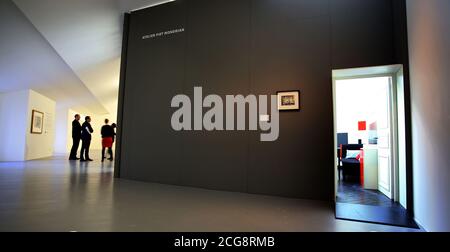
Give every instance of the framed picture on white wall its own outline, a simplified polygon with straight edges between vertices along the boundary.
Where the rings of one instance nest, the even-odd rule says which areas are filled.
[[[31,129],[31,134],[41,134],[43,133],[44,117],[44,113],[41,112],[36,110],[32,110]]]

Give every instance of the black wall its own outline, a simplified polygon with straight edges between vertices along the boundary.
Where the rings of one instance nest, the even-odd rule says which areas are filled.
[[[178,0],[170,3],[130,13],[126,26],[122,73],[120,112],[121,140],[120,167],[116,167],[116,175],[122,178],[224,190],[312,199],[332,200],[334,193],[333,171],[334,161],[332,91],[332,69],[403,63],[404,58],[398,58],[398,40],[404,38],[395,32],[397,7],[393,3],[399,0]],[[181,93],[193,97],[193,86],[202,86],[204,94],[234,95],[263,94],[271,95],[284,90],[301,90],[301,112],[280,113],[280,138],[275,142],[259,142],[259,132],[241,131],[208,132],[204,131],[176,132],[171,129],[170,120],[174,109],[170,108],[171,97]],[[185,32],[153,39],[143,40],[143,35],[185,27]]]

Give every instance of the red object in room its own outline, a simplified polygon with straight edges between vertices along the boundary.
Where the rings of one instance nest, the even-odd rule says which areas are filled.
[[[358,130],[361,131],[365,131],[367,129],[367,125],[366,121],[359,121],[358,124]]]
[[[360,157],[359,162],[360,160],[360,183],[363,188],[364,186],[364,149],[361,149]]]

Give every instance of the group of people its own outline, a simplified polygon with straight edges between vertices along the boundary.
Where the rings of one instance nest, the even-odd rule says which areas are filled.
[[[82,162],[94,161],[89,157],[89,151],[92,138],[94,131],[90,123],[92,119],[87,115],[83,124],[80,123],[81,115],[76,114],[73,122],[72,123],[72,135],[73,143],[70,154],[69,160],[79,160]],[[109,125],[109,120],[105,118],[105,125],[103,125],[101,129],[102,143],[102,163],[106,159],[105,154],[106,149],[108,152],[109,156],[108,160],[113,161],[113,155],[112,146],[115,140],[115,131],[116,127],[117,127],[115,123]],[[79,148],[80,141],[82,142],[80,156],[80,158],[77,157],[78,148]]]

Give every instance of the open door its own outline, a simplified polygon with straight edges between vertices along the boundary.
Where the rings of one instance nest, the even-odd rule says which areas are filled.
[[[335,162],[336,208],[336,219],[351,220],[400,226],[418,228],[413,218],[406,209],[407,188],[406,169],[406,120],[404,105],[403,67],[399,65],[391,65],[360,68],[333,70],[334,129],[335,149]]]
[[[392,120],[391,105],[392,95],[391,88],[391,81],[383,83],[380,92],[376,94],[379,106],[382,108],[378,110],[377,116],[378,138],[378,190],[392,200],[394,196],[393,191],[394,186],[393,183],[393,174],[392,151],[392,131],[391,124]]]

